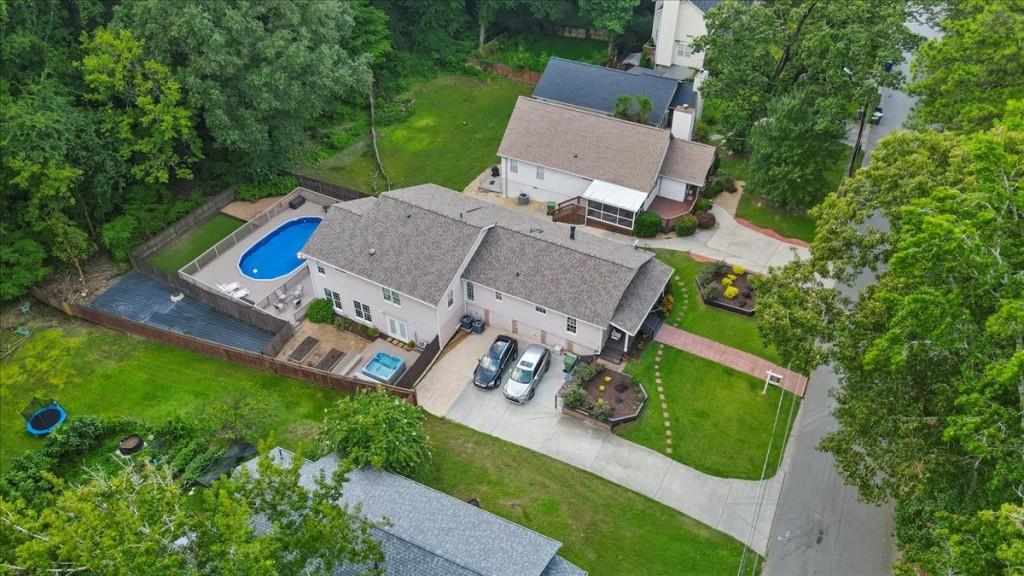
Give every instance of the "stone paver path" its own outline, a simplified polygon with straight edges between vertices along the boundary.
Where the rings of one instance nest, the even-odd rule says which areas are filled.
[[[782,376],[782,388],[803,398],[807,384],[807,377],[779,366],[757,356],[668,325],[662,325],[655,337],[656,341],[693,354],[751,375],[764,380],[770,371]]]

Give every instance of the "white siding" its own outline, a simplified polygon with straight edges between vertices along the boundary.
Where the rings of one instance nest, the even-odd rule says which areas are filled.
[[[309,259],[310,272],[315,293],[314,297],[324,297],[324,287],[340,294],[343,305],[342,315],[358,322],[365,323],[354,314],[354,300],[370,307],[373,325],[384,334],[388,334],[387,316],[406,323],[410,337],[418,342],[432,340],[438,333],[437,311],[434,306],[425,304],[405,294],[401,294],[401,307],[384,300],[381,286],[367,280],[344,272],[325,264],[326,275],[321,275],[317,272],[315,260]]]
[[[682,66],[695,70],[703,68],[704,54],[691,51],[689,56],[679,56],[678,47],[683,43],[692,44],[699,37],[707,33],[704,14],[688,0],[662,0],[657,3],[652,34],[656,45],[655,64],[659,66]]]
[[[544,167],[544,179],[540,180],[536,178],[537,165],[518,160],[518,171],[514,174],[510,169],[510,162],[508,158],[502,158],[502,168],[505,179],[505,197],[515,197],[524,192],[530,196],[531,200],[561,202],[583,194],[592,180],[559,171],[549,167]]]
[[[494,290],[474,282],[474,302],[466,302],[466,312],[482,318],[486,318],[492,327],[511,333],[513,320],[517,322],[517,333],[525,339],[540,342],[543,331],[545,341],[549,346],[560,345],[564,348],[570,339],[573,343],[574,353],[586,355],[598,353],[602,347],[605,339],[606,330],[577,318],[577,331],[575,335],[566,331],[566,315],[548,308],[546,314],[537,313],[534,304],[504,292],[501,301],[494,299]]]

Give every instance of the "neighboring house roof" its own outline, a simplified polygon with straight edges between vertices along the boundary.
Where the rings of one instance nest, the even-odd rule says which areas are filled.
[[[706,14],[710,10],[716,7],[724,2],[724,0],[690,0],[701,12]]]
[[[672,276],[673,269],[659,260],[652,258],[640,268],[634,276],[616,310],[611,323],[630,334],[636,334]]]
[[[347,472],[340,503],[360,506],[362,516],[373,522],[383,522],[371,531],[381,544],[385,557],[383,568],[386,576],[585,576],[586,572],[557,556],[561,543],[404,477],[374,468],[363,468]],[[322,474],[329,478],[339,467],[339,459],[335,453],[314,462],[305,461],[300,468],[300,484],[311,489]],[[276,464],[289,465],[294,455],[283,448],[274,448],[270,453]],[[359,566],[346,566],[334,572],[338,576],[346,576],[358,572]],[[257,473],[256,460],[245,464],[251,475]]]
[[[526,97],[519,97],[498,150],[498,156],[522,160],[586,178],[605,181],[646,192],[653,188],[670,138],[668,130],[618,119],[565,105]]]
[[[345,208],[350,202],[338,203],[330,209],[302,251],[306,255],[433,305],[440,301],[448,287],[476,243],[480,233],[479,227],[392,199],[385,194],[373,201],[369,198],[356,200],[355,211]]]
[[[570,240],[568,225],[555,223],[467,196],[439,186],[429,184],[383,193],[362,217],[342,208],[348,201],[335,206],[327,214],[303,252],[309,256],[428,302],[438,303],[461,264],[469,256],[479,232],[485,234],[462,275],[465,279],[602,327],[612,320],[638,270],[654,256],[649,252],[591,234],[579,233]],[[418,290],[428,285],[433,292],[421,296],[405,289],[406,284]],[[640,299],[652,303],[655,296],[644,293]],[[368,246],[377,246],[377,254],[367,255]],[[357,246],[349,247],[339,244],[353,240]],[[437,271],[443,269],[448,274],[445,279]],[[410,252],[409,256],[398,253],[404,249]]]
[[[716,147],[696,142],[679,139],[671,139],[661,170],[663,176],[700,186],[704,184],[714,162],[716,151]]]
[[[617,98],[624,95],[643,95],[649,98],[653,104],[650,121],[654,125],[662,125],[677,89],[678,81],[655,75],[639,74],[560,58],[552,56],[533,93],[534,98],[556,101],[609,114],[613,114]]]

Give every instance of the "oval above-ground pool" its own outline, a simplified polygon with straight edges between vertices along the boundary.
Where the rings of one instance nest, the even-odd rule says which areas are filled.
[[[320,217],[303,217],[293,219],[283,223],[263,237],[244,252],[239,260],[239,269],[243,275],[255,280],[273,280],[288,275],[302,264],[303,260],[298,257],[298,253],[305,245],[321,221]]]

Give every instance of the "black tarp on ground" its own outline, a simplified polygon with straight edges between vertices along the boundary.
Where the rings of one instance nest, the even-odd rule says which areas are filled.
[[[245,442],[233,442],[223,454],[214,460],[200,476],[196,479],[196,483],[202,486],[208,487],[219,478],[234,469],[241,462],[256,455],[257,451],[256,446],[251,443]]]
[[[253,352],[259,352],[274,338],[272,333],[247,324],[227,314],[218,311],[187,296],[178,302],[172,302],[170,298],[175,289],[135,272],[131,272],[93,301],[90,307],[136,321],[210,341]]]

